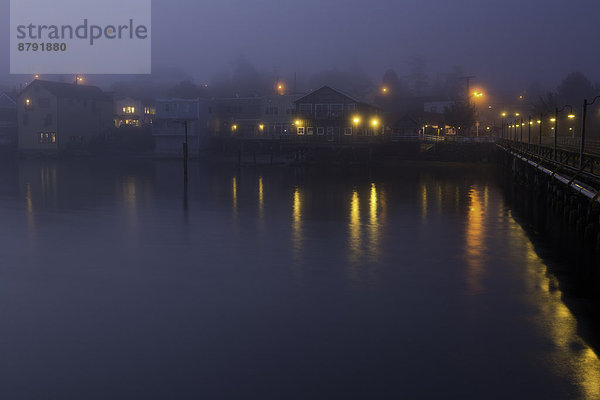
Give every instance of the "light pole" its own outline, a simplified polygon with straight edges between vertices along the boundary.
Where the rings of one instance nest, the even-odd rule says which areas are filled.
[[[532,123],[531,118],[532,118],[530,114],[528,117],[528,144],[527,149],[528,147],[528,153],[531,149],[531,127]]]
[[[573,114],[573,110],[571,105],[565,105],[560,110],[557,106],[555,109],[554,120],[554,147],[553,151],[554,161],[558,160],[557,159],[557,148],[558,126],[558,115],[567,108],[571,109],[568,118],[571,119],[575,118],[575,115]]]
[[[580,163],[579,165],[580,169],[583,169],[583,158],[585,146],[586,123],[587,117],[587,108],[595,103],[600,97],[600,96],[596,96],[590,103],[586,98],[584,101],[582,117],[581,139],[580,142]]]

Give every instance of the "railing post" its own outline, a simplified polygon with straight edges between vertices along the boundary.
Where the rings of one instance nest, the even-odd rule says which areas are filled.
[[[553,150],[554,157],[553,157],[555,162],[557,158],[557,146],[558,126],[558,115],[559,111],[558,108],[555,108],[555,112],[554,131],[554,152]]]
[[[581,132],[579,158],[579,169],[582,169],[584,164],[583,159],[584,155],[585,141],[586,125],[587,111],[588,101],[586,98],[584,101],[582,116],[582,123]]]

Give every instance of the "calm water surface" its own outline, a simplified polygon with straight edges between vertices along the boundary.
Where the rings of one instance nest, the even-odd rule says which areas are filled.
[[[600,361],[592,348],[578,335],[576,319],[562,301],[557,282],[506,205],[492,170],[478,165],[408,165],[403,173],[386,174],[340,171],[279,169],[219,170],[193,165],[186,208],[179,162],[66,162],[34,160],[0,164],[0,398],[5,399],[476,399],[600,399]]]

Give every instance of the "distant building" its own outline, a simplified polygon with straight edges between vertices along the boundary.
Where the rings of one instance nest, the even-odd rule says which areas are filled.
[[[296,100],[293,118],[294,127],[291,133],[298,136],[302,136],[316,140],[325,139],[329,141],[344,140],[350,140],[360,137],[384,135],[383,113],[382,109],[335,89],[325,86]]]
[[[248,138],[256,136],[257,132],[260,128],[261,110],[262,106],[260,97],[244,97],[240,98],[225,98],[217,99],[212,102],[210,129],[213,135],[219,137],[231,137],[231,136]]]
[[[211,119],[211,130],[215,136],[224,137],[255,138],[267,138],[276,139],[291,132],[295,107],[295,101],[300,95],[275,94],[266,96],[256,97],[216,99],[213,104]]]
[[[261,97],[261,110],[262,114],[260,124],[264,126],[260,136],[265,136],[271,138],[278,138],[284,135],[288,135],[292,132],[294,120],[293,119],[296,107],[295,101],[303,95],[291,94],[287,95],[274,95]]]
[[[16,102],[13,98],[3,92],[0,96],[0,149],[5,150],[14,150],[17,146],[17,134],[18,130],[17,121],[17,109]]]
[[[208,128],[209,112],[211,106],[209,100],[197,99],[180,99],[173,98],[169,99],[160,99],[156,100],[156,114],[152,126],[152,131],[155,141],[155,154],[162,156],[181,156],[183,153],[183,144],[185,140],[186,124],[187,122],[188,144],[188,150],[190,155],[198,155],[201,148],[207,145],[208,141]]]
[[[106,134],[113,126],[113,106],[111,96],[97,87],[39,80],[35,80],[22,91],[17,102],[18,126],[18,150],[25,152],[58,152],[87,149],[92,139]]]
[[[157,113],[154,104],[145,103],[140,100],[136,100],[128,97],[114,100],[114,121],[115,127],[119,128],[124,126],[133,127],[143,127],[151,124],[155,114]]]

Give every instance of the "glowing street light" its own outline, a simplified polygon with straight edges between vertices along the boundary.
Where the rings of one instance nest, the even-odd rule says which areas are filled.
[[[360,117],[356,116],[353,120],[354,124],[358,125],[358,123],[359,125],[361,121]]]
[[[389,92],[389,88],[385,86],[384,85],[381,89],[381,92],[384,94],[388,94]]]

